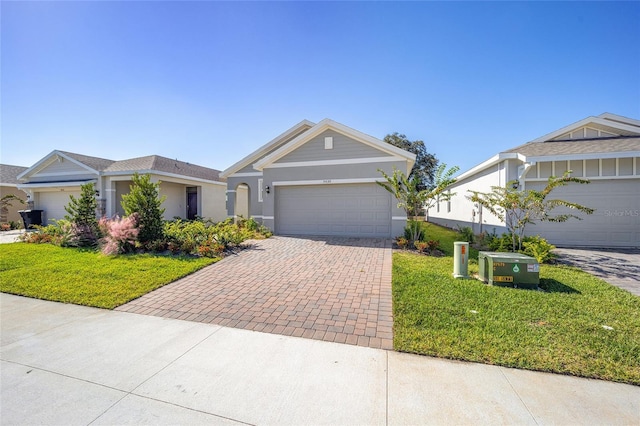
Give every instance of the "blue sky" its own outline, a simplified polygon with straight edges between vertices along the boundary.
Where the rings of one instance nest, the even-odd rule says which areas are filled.
[[[1,163],[29,166],[56,148],[115,160],[156,154],[223,170],[304,118],[316,122],[327,117],[379,138],[393,132],[405,133],[411,140],[421,139],[439,160],[465,170],[495,154],[592,115],[608,112],[640,119],[640,2],[71,2],[1,2]]]

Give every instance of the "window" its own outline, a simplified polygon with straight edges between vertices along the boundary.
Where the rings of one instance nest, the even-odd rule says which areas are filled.
[[[263,183],[263,179],[258,179],[258,202],[263,202],[263,190],[264,192]]]

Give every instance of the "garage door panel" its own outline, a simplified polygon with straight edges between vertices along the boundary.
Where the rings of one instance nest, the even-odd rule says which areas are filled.
[[[352,184],[348,185],[292,186],[278,186],[275,192],[276,232],[280,234],[303,235],[330,235],[384,237],[390,236],[391,226],[391,197],[386,191],[374,184]]]
[[[44,224],[51,224],[53,220],[58,220],[63,219],[67,214],[65,207],[70,203],[70,195],[72,195],[76,198],[80,198],[81,194],[80,191],[58,191],[56,192],[41,192],[38,196],[38,204],[37,208],[44,210],[43,217]]]
[[[574,246],[617,247],[640,246],[640,233],[636,230],[640,229],[640,179],[621,179],[619,180],[593,180],[587,185],[570,185],[556,189],[553,194],[553,198],[579,203],[595,210],[594,214],[586,215],[574,210],[559,208],[554,210],[553,214],[567,213],[579,215],[583,220],[572,219],[563,223],[540,222],[527,228],[527,234],[541,234],[552,243],[559,246]],[[540,183],[531,184],[527,183],[527,188],[541,189],[544,185]]]

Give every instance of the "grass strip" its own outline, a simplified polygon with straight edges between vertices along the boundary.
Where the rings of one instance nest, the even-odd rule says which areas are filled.
[[[13,294],[48,300],[102,308],[112,309],[217,261],[218,259],[191,257],[178,257],[141,254],[114,256],[105,256],[94,251],[71,248],[63,248],[48,244],[35,244],[13,243],[0,246],[0,291]]]
[[[534,370],[561,373],[640,385],[640,298],[577,269],[568,267],[543,265],[540,274],[542,291],[516,289],[487,285],[477,280],[459,280],[452,277],[453,257],[436,258],[408,253],[393,253],[393,266],[394,347],[399,351]],[[470,265],[470,272],[477,272],[477,263]]]

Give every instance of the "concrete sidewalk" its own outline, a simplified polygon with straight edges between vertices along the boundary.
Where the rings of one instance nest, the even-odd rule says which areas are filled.
[[[1,379],[0,420],[3,425],[20,424],[281,424],[630,424],[640,424],[640,387],[608,382],[403,354],[390,351],[223,327],[214,325],[62,304],[1,294]]]

